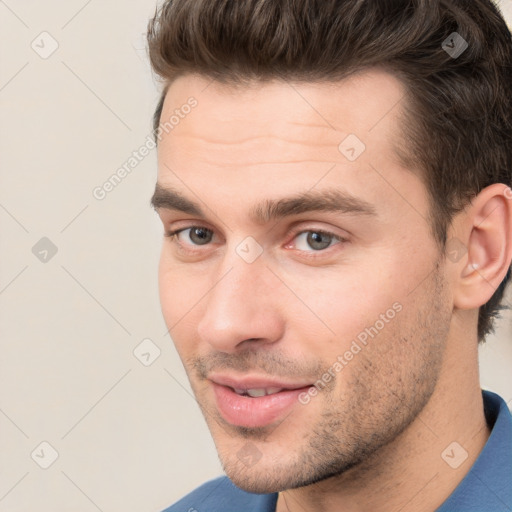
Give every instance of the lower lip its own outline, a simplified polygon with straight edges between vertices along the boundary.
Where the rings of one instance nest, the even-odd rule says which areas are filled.
[[[212,383],[218,409],[224,419],[229,423],[234,425],[252,428],[265,426],[284,416],[293,406],[298,404],[298,398],[300,394],[308,390],[309,386],[303,388],[292,390],[286,390],[270,395],[252,398],[253,397],[237,395],[232,388],[214,383]]]

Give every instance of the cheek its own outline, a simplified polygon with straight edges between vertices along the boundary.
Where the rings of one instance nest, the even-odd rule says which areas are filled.
[[[307,297],[305,301],[315,315],[303,309],[305,313],[289,321],[300,333],[305,344],[304,351],[314,358],[318,358],[330,367],[341,357],[344,379],[348,377],[368,358],[380,361],[388,352],[397,350],[394,361],[411,356],[396,341],[402,335],[411,335],[410,329],[418,320],[418,316],[425,307],[425,292],[419,284],[432,269],[430,265],[418,265],[418,261],[408,267],[399,254],[393,258],[383,259],[365,265],[334,269],[320,279],[307,279],[295,280],[295,292],[300,297]]]
[[[285,279],[296,295],[302,300],[301,311],[297,310],[295,318],[288,318],[290,325],[294,325],[302,331],[315,347],[315,352],[319,347],[326,352],[342,353],[360,335],[364,342],[364,331],[376,325],[379,331],[389,328],[389,324],[397,317],[397,309],[401,309],[405,297],[407,293],[405,287],[401,287],[396,276],[397,269],[388,266],[386,273],[373,264],[365,266],[336,267],[327,272],[317,269],[316,273],[308,272],[299,278],[290,274]],[[325,339],[324,343],[319,344],[319,335]]]
[[[184,333],[190,337],[191,329],[194,329],[201,314],[202,303],[201,299],[207,291],[205,287],[206,280],[204,274],[170,260],[164,246],[160,259],[158,276],[160,301],[163,316],[172,338],[178,348]]]

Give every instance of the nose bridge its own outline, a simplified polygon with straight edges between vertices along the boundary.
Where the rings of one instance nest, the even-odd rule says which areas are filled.
[[[211,288],[205,297],[205,306],[198,327],[198,335],[218,350],[228,351],[233,349],[240,343],[249,339],[263,339],[267,341],[272,341],[280,336],[281,324],[278,311],[272,304],[271,275],[262,257],[244,259],[244,253],[240,255],[235,248],[225,255],[211,283]],[[242,242],[241,249],[248,249]]]
[[[224,302],[232,308],[231,299],[235,302],[235,307],[241,299],[248,299],[243,301],[247,305],[252,304],[252,299],[258,301],[258,290],[265,287],[265,283],[268,283],[268,277],[269,271],[266,266],[265,255],[263,255],[263,249],[253,237],[247,237],[235,245],[228,246],[217,271],[216,284],[211,298],[218,297],[213,302],[213,307],[216,303],[220,308]]]

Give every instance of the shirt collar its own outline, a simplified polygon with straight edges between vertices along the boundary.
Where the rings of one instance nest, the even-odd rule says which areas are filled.
[[[512,415],[505,401],[498,395],[490,391],[482,390],[484,406],[484,412],[488,425],[492,429],[487,442],[466,476],[443,504],[436,512],[473,511],[479,510],[506,511],[512,510]]]

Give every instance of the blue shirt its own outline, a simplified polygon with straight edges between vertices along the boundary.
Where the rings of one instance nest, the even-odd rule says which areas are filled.
[[[443,504],[436,512],[512,512],[512,415],[503,399],[497,394],[483,390],[484,411],[487,422],[492,431],[482,451],[466,476]],[[226,477],[220,477],[204,484],[163,512],[275,512],[278,494],[255,494],[246,492],[238,488]]]

